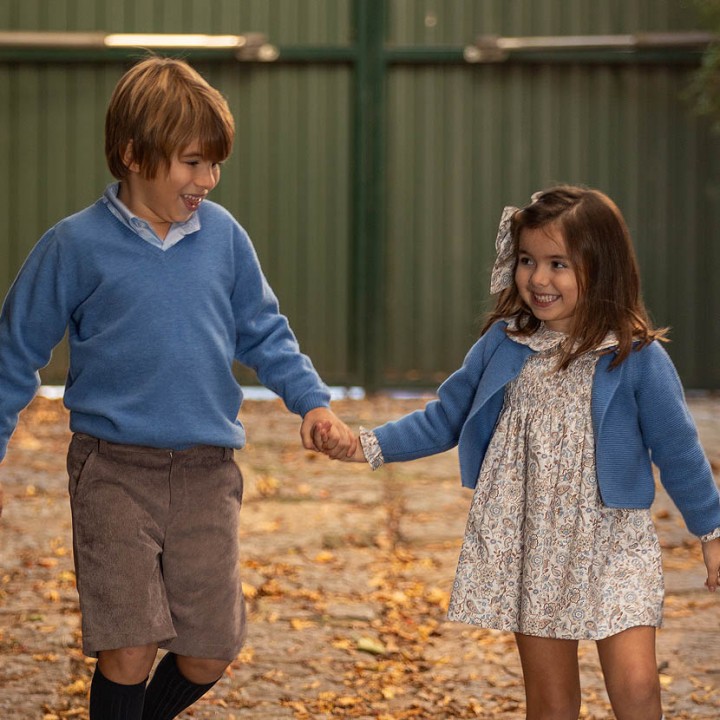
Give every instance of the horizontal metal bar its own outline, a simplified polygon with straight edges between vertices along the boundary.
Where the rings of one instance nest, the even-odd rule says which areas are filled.
[[[386,49],[385,54],[385,58],[388,63],[431,64],[458,63],[462,63],[466,62],[464,55],[464,48],[456,46],[435,46],[433,47],[391,47]]]
[[[619,51],[522,51],[512,54],[506,61],[519,63],[642,64],[696,64],[700,61],[701,51],[669,49],[665,50]],[[146,53],[142,48],[77,49],[73,48],[20,49],[0,47],[0,62],[53,63],[87,63],[132,62],[144,57]],[[384,59],[389,65],[414,64],[440,65],[445,64],[476,64],[489,61],[478,60],[467,52],[473,53],[474,46],[469,46],[471,50],[467,48],[395,48],[384,52]],[[357,57],[353,48],[324,49],[296,48],[280,48],[273,64],[353,64]],[[183,49],[164,50],[155,48],[153,52],[159,55],[181,56],[191,62],[212,62],[236,60],[236,53],[228,50]],[[253,62],[253,58],[244,58],[248,62]]]
[[[278,62],[299,63],[353,63],[357,58],[357,52],[354,46],[296,46],[294,47],[280,47],[278,50]]]
[[[50,52],[49,58],[60,51],[66,51],[72,54],[82,53],[82,59],[88,59],[87,52],[114,50],[124,51],[129,54],[136,53],[138,49],[188,51],[232,53],[237,60],[275,61],[278,56],[278,49],[267,42],[266,35],[259,33],[250,33],[238,35],[168,34],[136,34],[89,32],[48,32],[0,31],[0,60],[15,52],[21,59],[26,52],[31,60]]]
[[[112,62],[137,60],[147,48],[158,54],[179,54],[191,61],[229,60],[234,59],[253,62],[306,63],[353,63],[357,61],[356,46],[307,46],[277,47],[267,42],[264,35],[257,33],[238,35],[180,35],[160,34],[152,35],[63,32],[21,32],[1,31],[0,36],[0,62]],[[631,35],[509,37],[479,36],[475,44],[467,46],[385,47],[383,57],[387,64],[453,64],[513,61],[532,63],[697,63],[703,50],[712,42],[718,41],[718,35],[698,32],[642,33]]]
[[[254,57],[250,54],[226,49],[152,47],[153,54],[179,56],[191,61],[225,61],[236,59],[247,61],[299,64],[353,64],[356,60],[357,55],[354,47],[323,47],[311,48],[299,47],[283,48],[267,44],[264,51],[269,53],[262,58]],[[142,47],[127,48],[115,47],[110,48],[76,47],[64,48],[60,47],[22,48],[9,47],[0,45],[0,62],[91,62],[95,63],[125,61],[133,61],[145,55]]]
[[[103,48],[106,33],[100,32],[40,32],[18,31],[0,31],[0,48],[51,48],[56,49],[61,48],[78,49],[91,48]]]
[[[654,33],[643,33],[612,35],[503,37],[486,35],[478,36],[475,43],[466,47],[464,53],[467,62],[501,62],[517,55],[531,52],[555,53],[604,51],[608,52],[643,53],[650,51],[702,51],[710,44],[719,40],[718,36],[712,33],[691,31],[693,32]]]
[[[677,32],[673,33],[642,33],[619,35],[554,36],[522,37],[497,37],[494,44],[503,49],[510,50],[532,49],[537,50],[560,49],[620,49],[682,47],[703,47],[718,37],[713,34],[705,32]]]

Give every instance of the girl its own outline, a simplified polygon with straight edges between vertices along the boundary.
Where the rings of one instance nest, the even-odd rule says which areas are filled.
[[[666,330],[653,329],[641,299],[636,260],[626,225],[615,203],[596,190],[561,185],[535,194],[527,208],[505,208],[496,243],[498,254],[490,290],[498,294],[496,307],[463,365],[439,389],[437,399],[420,410],[368,432],[361,427],[361,444],[351,460],[369,462],[375,469],[385,462],[411,460],[459,446],[462,485],[475,488],[448,613],[449,619],[514,632],[522,664],[529,719],[576,720],[580,706],[578,640],[595,639],[611,704],[618,720],[660,720],[662,713],[655,655],[655,629],[661,625],[663,594],[661,552],[649,509],[655,493],[651,459],[691,532],[701,537],[709,590],[716,590],[720,568],[720,497],[685,403],[678,375],[662,346]]]

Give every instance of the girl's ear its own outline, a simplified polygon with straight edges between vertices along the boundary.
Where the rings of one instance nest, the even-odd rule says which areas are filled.
[[[138,164],[134,159],[133,152],[133,142],[134,141],[130,140],[124,150],[123,155],[123,162],[127,169],[131,172],[138,173],[140,172],[140,168]]]

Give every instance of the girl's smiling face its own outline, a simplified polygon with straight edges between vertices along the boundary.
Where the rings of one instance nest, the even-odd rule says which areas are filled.
[[[156,177],[149,179],[143,176],[139,168],[132,162],[128,163],[129,175],[120,185],[120,200],[137,216],[149,222],[160,238],[164,238],[172,224],[188,220],[208,194],[218,183],[220,176],[220,164],[203,157],[197,141],[172,157],[169,168],[160,167]]]
[[[520,233],[515,280],[516,286],[521,297],[536,318],[544,322],[548,328],[565,333],[570,332],[578,300],[579,292],[576,270],[571,263],[566,244],[561,232],[553,223],[540,228],[524,228]]]

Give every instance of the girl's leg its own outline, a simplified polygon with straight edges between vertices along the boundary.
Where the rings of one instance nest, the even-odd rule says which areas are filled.
[[[662,715],[660,685],[658,676],[655,649],[655,627],[642,626],[632,628],[597,642],[598,653],[603,672],[608,693],[617,720],[660,720]]]
[[[579,643],[574,640],[565,640],[530,636],[516,633],[515,636],[520,656],[524,679],[527,705],[527,720],[577,720],[580,709],[580,685],[577,652]]]

